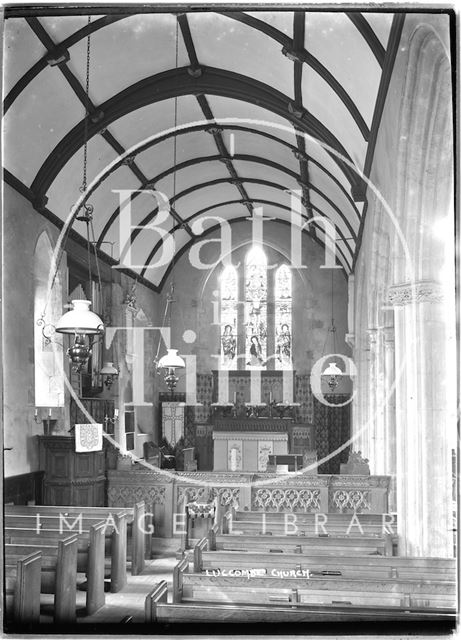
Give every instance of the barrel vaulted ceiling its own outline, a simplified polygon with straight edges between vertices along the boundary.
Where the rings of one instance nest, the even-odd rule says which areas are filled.
[[[364,177],[369,175],[380,118],[403,23],[402,14],[372,12],[306,11],[243,11],[160,13],[150,10],[111,8],[107,15],[83,15],[75,10],[19,11],[13,7],[6,12],[4,43],[4,179],[30,199],[36,209],[56,222],[65,221],[81,194],[85,126],[87,38],[90,34],[88,149],[88,202],[94,206],[93,228],[102,256],[124,261],[126,247],[119,247],[119,190],[157,189],[170,199],[170,216],[161,226],[175,237],[176,257],[218,224],[209,216],[219,216],[234,225],[246,222],[258,206],[276,224],[289,224],[293,197],[297,202],[305,222],[315,218],[303,231],[322,245],[326,236],[320,218],[330,219],[337,231],[337,259],[347,274],[353,271],[367,205]],[[140,226],[131,232],[132,269],[140,280],[159,290],[170,272],[171,262],[154,268],[163,249],[157,235],[147,226],[159,219],[156,199],[146,191],[132,197],[132,224]],[[74,220],[73,230],[85,237],[85,223]],[[208,217],[201,230],[196,221]]]

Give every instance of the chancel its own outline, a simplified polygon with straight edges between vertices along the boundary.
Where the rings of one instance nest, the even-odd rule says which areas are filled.
[[[407,11],[375,8],[253,6],[213,9],[148,5],[9,6],[4,9],[3,216],[3,377],[6,631],[44,635],[114,624],[122,635],[127,621],[154,635],[165,625],[220,623],[296,624],[341,622],[341,632],[359,623],[435,624],[452,632],[457,622],[457,366],[459,339],[456,329],[452,53],[458,24],[450,9]]]

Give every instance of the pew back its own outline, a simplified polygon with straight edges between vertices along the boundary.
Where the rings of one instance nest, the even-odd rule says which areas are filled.
[[[457,576],[456,560],[448,558],[425,558],[394,556],[343,556],[339,558],[329,555],[320,555],[314,556],[289,553],[277,554],[262,552],[243,553],[239,551],[208,551],[197,548],[197,557],[194,564],[194,571],[229,569],[237,567],[246,569],[255,568],[264,569],[269,573],[273,570],[278,571],[283,569],[292,570],[305,570],[318,575],[338,575],[344,578],[391,578],[409,580],[435,580],[439,582],[454,582]]]
[[[16,623],[28,625],[38,624],[40,615],[40,592],[41,570],[41,551],[35,551],[24,557],[20,558],[5,554],[4,562],[5,596],[6,604],[9,605],[8,600],[12,599],[12,618]],[[6,613],[9,614],[9,606]]]
[[[216,550],[237,550],[242,552],[263,551],[278,553],[295,552],[300,554],[321,555],[328,553],[339,555],[365,555],[369,554],[384,555],[392,555],[392,540],[390,536],[378,537],[338,537],[266,535],[245,535],[222,534],[215,536],[214,541]]]
[[[55,623],[65,623],[74,622],[76,618],[76,594],[77,572],[77,547],[78,543],[77,536],[73,535],[58,541],[56,546],[48,545],[5,544],[5,556],[26,556],[38,550],[42,552],[41,577],[40,593],[54,593],[54,617]]]

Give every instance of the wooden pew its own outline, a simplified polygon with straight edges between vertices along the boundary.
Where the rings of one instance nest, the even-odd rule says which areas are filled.
[[[104,582],[104,566],[105,526],[103,522],[91,526],[87,529],[82,529],[78,534],[77,565],[77,572],[85,573],[87,578],[86,601],[86,611],[88,615],[92,615],[105,603]],[[68,531],[63,532],[53,529],[38,529],[40,530],[8,527],[4,529],[4,541],[11,544],[27,544],[31,545],[40,544],[54,545],[68,536]]]
[[[192,603],[167,603],[168,590],[166,581],[161,581],[145,598],[145,620],[146,624],[161,623],[166,624],[219,622],[244,623],[252,622],[269,623],[329,622],[356,621],[361,622],[392,621],[411,622],[434,621],[456,621],[456,614],[452,610],[436,609],[419,609],[395,607],[386,608],[331,605],[327,606],[293,604],[289,606],[269,605],[228,604],[196,602]]]
[[[77,518],[81,513],[83,518],[93,518],[99,520],[104,520],[109,523],[117,516],[125,515],[129,534],[128,539],[131,550],[131,558],[132,564],[131,569],[132,575],[139,575],[145,567],[145,556],[150,557],[152,548],[152,514],[146,514],[145,502],[139,501],[133,508],[117,507],[90,507],[68,506],[33,505],[28,506],[22,505],[5,505],[5,515],[38,515],[42,516],[51,515],[70,517]]]
[[[110,518],[84,517],[80,514],[74,514],[65,515],[38,514],[30,515],[5,514],[5,527],[10,528],[40,531],[46,529],[66,533],[76,533],[80,535],[80,531],[89,531],[90,527],[101,525],[102,531],[107,543],[102,552],[102,562],[106,554],[110,559],[110,569],[111,591],[115,593],[121,590],[127,582],[126,567],[127,552],[126,513],[112,514]]]
[[[77,552],[78,540],[76,534],[68,537],[58,541],[57,545],[47,545],[5,544],[5,556],[9,558],[26,556],[36,551],[41,551],[42,556],[41,569],[41,580],[40,593],[47,593],[54,594],[54,623],[73,623],[76,619],[76,595],[77,573]]]
[[[269,573],[274,569],[295,569],[308,570],[312,574],[319,576],[341,576],[346,579],[389,578],[408,580],[432,580],[440,582],[451,582],[456,581],[457,573],[456,560],[449,558],[428,558],[393,556],[344,556],[320,555],[314,556],[289,553],[276,554],[256,551],[249,553],[243,553],[239,551],[206,551],[204,543],[200,541],[194,549],[194,571],[218,570],[238,567],[243,568],[257,568],[264,569]]]
[[[41,551],[36,551],[26,556],[19,558],[15,555],[5,555],[4,560],[5,599],[6,607],[6,618],[11,617],[16,624],[27,625],[39,624],[40,612],[41,556]]]
[[[431,608],[456,609],[456,582],[416,581],[409,581],[394,579],[348,579],[331,577],[309,578],[306,570],[279,571],[277,577],[256,575],[258,570],[252,569],[246,570],[236,569],[226,571],[203,573],[189,573],[189,564],[184,559],[176,565],[173,575],[173,602],[192,601],[255,604],[315,604],[328,605],[340,603],[361,606]]]
[[[234,550],[242,552],[264,551],[276,553],[294,553],[316,555],[332,554],[339,555],[366,555],[370,554],[383,555],[392,555],[392,540],[390,536],[376,537],[342,537],[261,535],[246,535],[222,534],[213,536],[212,532],[210,536],[212,544],[216,550]]]
[[[233,508],[227,512],[226,517],[232,520],[233,529],[240,529],[245,531],[247,527],[252,531],[256,529],[261,532],[264,524],[267,531],[280,532],[284,533],[285,522],[289,527],[292,522],[307,535],[316,535],[323,533],[335,536],[343,535],[358,536],[365,536],[390,534],[396,536],[398,532],[396,514],[346,513],[299,513],[244,511],[238,511]]]

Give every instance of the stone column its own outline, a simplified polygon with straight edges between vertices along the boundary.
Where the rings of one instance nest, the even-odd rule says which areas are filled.
[[[384,408],[384,467],[383,474],[391,476],[391,480],[389,488],[389,511],[396,511],[396,489],[395,485],[396,463],[396,440],[395,417],[396,406],[395,405],[395,348],[394,327],[386,327],[383,332],[384,362],[384,386],[383,391],[385,395]]]
[[[389,299],[395,310],[396,400],[396,473],[397,505],[399,536],[399,551],[401,555],[453,557],[453,537],[451,481],[451,447],[456,426],[451,407],[456,398],[451,389],[450,378],[453,369],[447,372],[449,347],[447,336],[446,310],[442,302],[442,287],[437,282],[419,282],[413,285],[405,284],[392,286],[389,290]]]
[[[378,366],[378,329],[372,328],[367,330],[367,345],[368,365],[366,394],[364,398],[366,410],[364,417],[366,421],[367,429],[367,434],[365,441],[367,444],[367,449],[362,452],[364,457],[369,459],[371,474],[379,474],[379,448],[377,444],[378,435],[377,414],[377,404]]]

